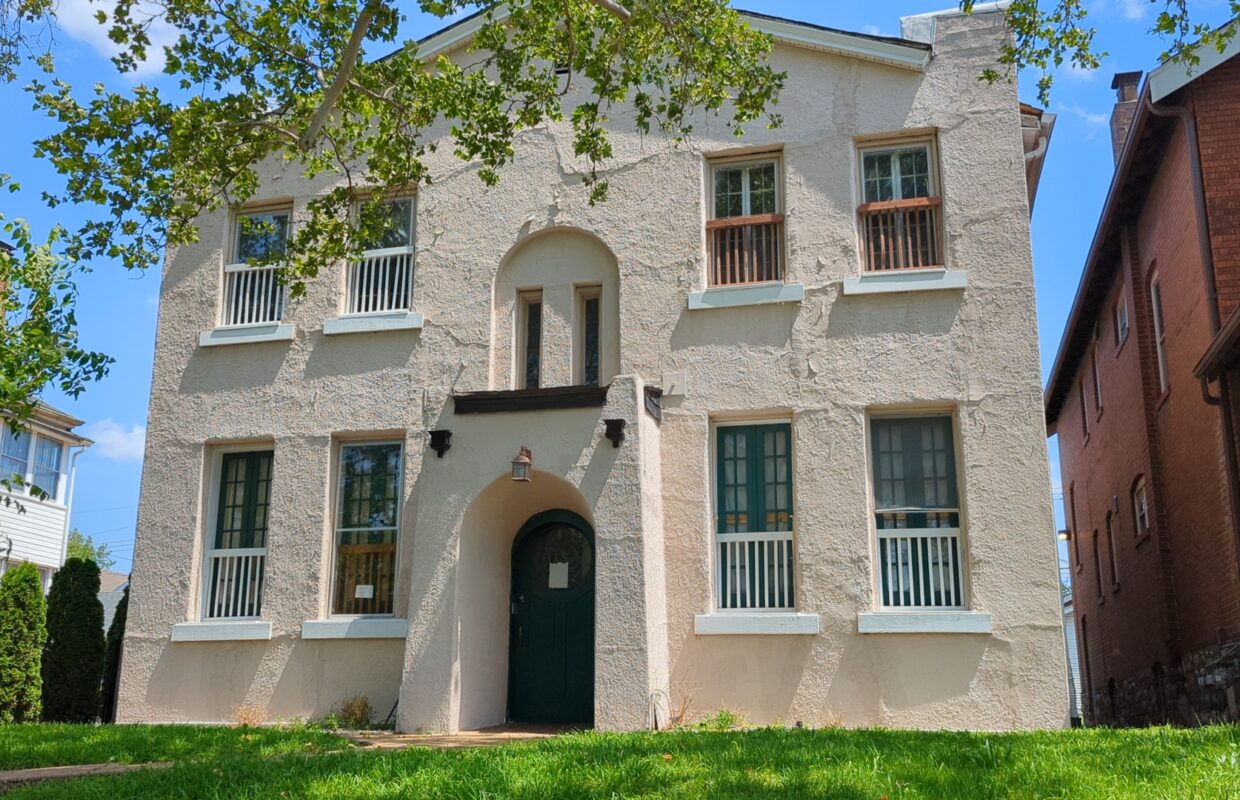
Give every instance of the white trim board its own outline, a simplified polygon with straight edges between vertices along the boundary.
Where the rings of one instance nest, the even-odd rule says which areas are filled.
[[[858,295],[940,290],[964,290],[967,286],[967,273],[963,271],[953,271],[940,268],[926,268],[922,269],[890,270],[865,273],[856,277],[843,278],[843,295]]]
[[[694,632],[698,635],[817,635],[820,631],[820,619],[818,614],[787,612],[735,613],[727,612],[694,615]]]
[[[1157,103],[1190,83],[1200,76],[1225,63],[1235,56],[1240,55],[1240,34],[1229,42],[1222,52],[1213,46],[1197,46],[1194,51],[1199,60],[1195,66],[1189,67],[1184,63],[1168,62],[1149,72],[1148,83],[1151,101]]]
[[[200,333],[199,346],[204,347],[270,342],[291,341],[294,337],[294,327],[290,324],[273,323],[257,325],[218,328]]]
[[[324,335],[405,330],[420,330],[423,326],[423,315],[412,312],[393,312],[343,316],[324,320]]]
[[[270,640],[272,636],[272,623],[265,621],[217,621],[213,622],[195,622],[174,624],[171,633],[171,641],[176,642],[238,641],[251,640]]]
[[[859,613],[857,617],[858,633],[863,634],[981,634],[988,635],[993,632],[992,616],[988,613],[965,611],[884,611]]]
[[[759,284],[734,286],[716,287],[697,292],[691,292],[688,299],[688,310],[703,310],[785,303],[801,303],[806,293],[803,284],[795,283],[772,282]]]
[[[322,620],[308,620],[302,624],[301,639],[405,639],[408,633],[408,621],[404,619],[388,618],[359,618],[337,618]]]

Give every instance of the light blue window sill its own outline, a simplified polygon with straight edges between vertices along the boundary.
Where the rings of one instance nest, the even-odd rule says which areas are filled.
[[[423,317],[420,313],[406,312],[345,316],[324,321],[324,334],[329,335],[405,330],[420,330],[423,326]]]
[[[993,632],[992,616],[988,613],[965,611],[881,611],[858,613],[858,633],[865,634],[983,634],[988,635]]]
[[[303,622],[301,635],[302,639],[405,639],[408,633],[408,621],[404,619],[359,617],[357,618],[335,618],[324,620],[311,620]]]
[[[206,347],[269,342],[291,341],[294,337],[294,327],[290,324],[272,323],[269,324],[223,327],[201,333],[199,343],[200,347]]]
[[[772,282],[759,284],[740,286],[711,288],[704,291],[690,293],[688,301],[688,310],[701,310],[785,303],[801,303],[805,295],[804,285],[799,283]]]
[[[963,271],[952,271],[942,268],[927,268],[923,269],[907,269],[870,272],[843,280],[843,295],[854,295],[879,294],[939,290],[964,290],[967,284],[967,273]]]
[[[171,641],[176,642],[238,641],[253,640],[270,640],[272,636],[272,623],[265,621],[218,621],[183,623],[173,625],[171,633]]]
[[[694,619],[694,632],[698,635],[817,635],[820,630],[820,619],[818,614],[787,612],[738,613],[732,612],[713,613],[696,615]]]

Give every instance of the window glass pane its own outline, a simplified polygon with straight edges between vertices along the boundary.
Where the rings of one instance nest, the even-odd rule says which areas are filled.
[[[951,420],[948,416],[919,418],[875,419],[872,423],[873,477],[877,525],[879,529],[902,528],[959,527],[958,501]]]
[[[600,297],[587,297],[583,304],[583,384],[588,385],[598,385],[599,381],[600,337]]]
[[[540,384],[541,334],[541,301],[529,302],[526,306],[525,355],[525,388],[537,388]]]
[[[366,249],[381,249],[411,246],[413,239],[412,222],[413,202],[412,198],[406,198],[385,202],[383,207],[387,215],[388,227],[378,241],[366,244]]]
[[[776,173],[774,163],[767,163],[749,168],[750,188],[750,215],[777,213],[776,200]]]
[[[61,443],[39,436],[36,441],[35,464],[33,479],[34,486],[46,492],[53,500],[58,499],[59,481],[63,447]]]
[[[790,427],[785,425],[775,426],[764,426],[761,431],[763,470],[762,476],[764,497],[763,512],[763,530],[768,532],[777,531],[790,531],[792,515],[791,499],[790,452]]]
[[[721,467],[719,533],[745,532],[749,530],[748,459],[748,436],[750,429],[746,427],[720,428],[719,434]]]
[[[21,430],[15,435],[6,425],[3,429],[2,444],[0,444],[0,479],[11,480],[14,475],[21,476],[24,481],[27,470],[31,433],[27,430]]]
[[[400,468],[402,445],[398,443],[347,445],[341,448],[340,509],[336,559],[333,612],[340,614],[391,614],[393,609],[398,510],[400,498]]]
[[[923,147],[899,151],[901,198],[906,199],[930,196],[928,149]]]
[[[287,241],[289,216],[287,212],[248,215],[239,217],[237,239],[237,263],[280,257],[285,251]]]
[[[398,488],[401,444],[347,445],[341,450],[340,505],[340,528],[345,529],[370,529],[395,528],[397,518]]]
[[[721,168],[715,170],[715,218],[722,218],[743,216],[743,170],[739,168]]]
[[[261,548],[265,546],[271,485],[272,452],[265,451],[248,453],[228,453],[223,456],[215,549]]]
[[[863,159],[864,202],[876,202],[893,200],[894,190],[891,153],[866,153]]]

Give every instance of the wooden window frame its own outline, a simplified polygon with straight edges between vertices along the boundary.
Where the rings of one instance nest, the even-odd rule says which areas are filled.
[[[1120,584],[1120,577],[1117,557],[1118,553],[1116,545],[1114,532],[1115,516],[1114,512],[1108,511],[1105,524],[1106,528],[1107,542],[1110,565],[1111,587],[1113,591],[1118,591]]]
[[[1161,276],[1155,273],[1150,281],[1150,308],[1153,325],[1154,340],[1160,389],[1160,394],[1166,394],[1170,389],[1166,347],[1165,313],[1161,283]]]
[[[1088,403],[1086,393],[1086,379],[1082,376],[1078,383],[1078,389],[1080,394],[1079,401],[1081,419],[1083,440],[1087,442],[1090,434],[1090,423],[1088,411]]]
[[[546,318],[543,292],[541,288],[518,290],[517,294],[514,352],[514,389],[531,389],[540,388],[543,382],[544,364],[545,324]],[[528,349],[529,341],[530,309],[532,305],[539,305],[539,327],[538,380],[534,386],[530,386],[528,380]]]
[[[940,157],[936,134],[921,132],[914,135],[897,135],[858,142],[856,149],[855,188],[857,193],[856,232],[862,271],[868,273],[921,268],[947,269],[949,261],[942,204],[942,185],[940,171]],[[933,214],[932,231],[939,263],[902,267],[872,268],[873,256],[869,249],[865,223],[867,216],[887,212],[909,212],[921,209]],[[865,157],[880,154],[892,154],[921,147],[926,150],[928,171],[928,195],[924,197],[905,198],[894,196],[901,192],[897,161],[892,173],[893,198],[889,200],[866,201]]]
[[[598,283],[574,287],[574,310],[575,320],[573,336],[573,380],[575,385],[601,385],[603,372],[602,367],[603,347],[603,288]],[[596,322],[598,327],[596,338],[598,349],[595,382],[587,383],[585,363],[587,334],[586,325],[587,321],[586,306],[591,299],[598,302],[598,314]]]
[[[1131,491],[1131,497],[1134,514],[1134,539],[1139,542],[1143,540],[1150,535],[1153,526],[1148,497],[1147,483],[1143,477],[1136,481]],[[1141,527],[1144,520],[1144,529]]]
[[[1091,366],[1092,382],[1094,391],[1093,396],[1094,401],[1093,405],[1095,414],[1100,414],[1103,409],[1100,372],[1098,362],[1098,350],[1096,341],[1091,350]]]
[[[705,165],[706,173],[706,221],[705,225],[706,285],[711,288],[785,282],[789,279],[788,272],[785,215],[785,165],[782,151],[768,151],[729,156],[707,157]],[[777,267],[780,277],[766,281],[718,282],[714,241],[719,230],[764,225],[774,226]],[[742,212],[740,216],[718,217],[716,200],[717,171],[730,168],[743,169]],[[752,168],[772,164],[774,171],[775,212],[766,214],[752,214],[750,207],[749,172]]]
[[[1130,332],[1130,317],[1127,299],[1122,286],[1112,310],[1112,319],[1114,327],[1114,341],[1117,351],[1121,348],[1126,341]]]
[[[370,439],[354,439],[340,440],[335,443],[334,477],[330,550],[329,589],[327,600],[328,616],[333,619],[352,619],[365,618],[384,619],[396,617],[399,578],[400,570],[401,532],[403,516],[406,445],[404,439],[389,437]],[[396,518],[391,528],[374,528],[370,530],[391,530],[393,534],[392,593],[392,612],[368,614],[344,613],[336,611],[336,589],[340,542],[340,534],[346,530],[342,527],[343,515],[342,495],[344,478],[343,455],[347,447],[367,447],[395,445],[399,448],[397,466],[395,514]]]
[[[266,561],[270,531],[271,509],[271,489],[275,479],[275,452],[272,442],[260,442],[227,445],[214,448],[211,454],[209,479],[206,492],[208,513],[204,533],[199,586],[197,588],[199,620],[223,623],[262,619],[262,597],[266,581]],[[271,459],[271,473],[269,479],[267,502],[267,518],[262,547],[222,548],[218,546],[223,522],[226,466],[231,459],[242,457],[257,458],[265,455]],[[262,573],[259,577],[260,586],[255,600],[259,613],[254,615],[223,615],[213,616],[210,612],[214,580],[213,559],[221,554],[230,554],[235,558],[259,557],[263,559]],[[250,495],[248,490],[243,509],[248,505],[250,514],[257,508],[257,498]],[[250,490],[254,488],[247,473],[246,482]],[[248,524],[255,524],[252,518]]]

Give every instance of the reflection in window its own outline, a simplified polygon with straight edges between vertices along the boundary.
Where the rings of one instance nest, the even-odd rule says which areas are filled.
[[[391,614],[393,610],[396,547],[398,530],[402,444],[397,443],[343,445],[341,449],[338,494],[338,521],[336,539],[336,569],[333,614]]]
[[[522,375],[522,388],[532,389],[540,387],[541,370],[542,298],[539,292],[523,293],[521,300],[521,311],[522,327],[520,331]]]

